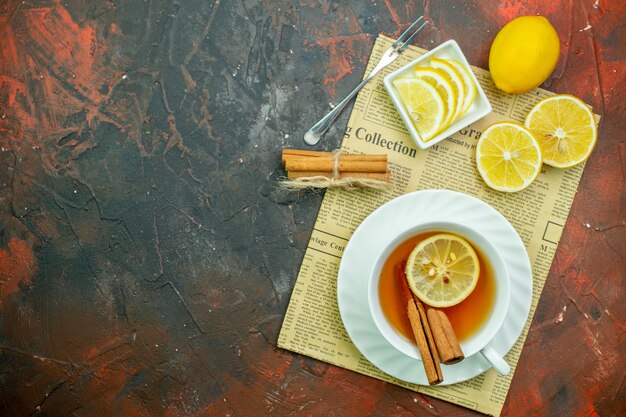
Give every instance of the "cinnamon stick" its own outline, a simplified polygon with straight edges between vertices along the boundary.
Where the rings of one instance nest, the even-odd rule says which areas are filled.
[[[387,182],[389,179],[389,172],[382,173],[374,172],[356,172],[346,171],[344,172],[339,172],[337,179],[350,178],[366,178],[378,180]],[[333,178],[333,173],[329,171],[298,171],[294,172],[287,172],[288,179],[296,179],[304,177],[308,177],[321,176],[329,178]]]
[[[428,321],[433,334],[438,353],[442,363],[449,365],[450,364],[458,363],[464,359],[464,355],[458,341],[451,324],[446,314],[441,310],[430,308],[427,312]]]
[[[282,163],[285,164],[288,159],[292,159],[304,157],[324,157],[332,159],[333,155],[331,152],[321,151],[315,151],[284,148],[282,152]],[[359,161],[387,161],[387,154],[343,154],[339,157],[344,160]]]
[[[333,153],[324,151],[316,151],[295,149],[285,148],[282,152],[282,156],[281,160],[284,165],[288,158],[307,157],[315,157],[324,156],[331,157]]]
[[[407,313],[422,360],[425,372],[430,385],[436,385],[443,381],[443,377],[435,344],[432,334],[430,330],[427,318],[422,306],[415,301],[407,283],[403,263],[396,266],[396,276],[401,292],[403,301],[406,305]]]
[[[332,172],[334,168],[334,162],[332,158],[320,156],[322,157],[309,157],[287,158],[285,164],[286,170],[289,172],[312,171],[325,171]],[[340,157],[338,165],[338,171],[365,172],[378,172],[383,173],[387,171],[387,162],[383,161],[351,160]]]
[[[426,331],[428,327],[424,327],[424,323],[414,301],[410,300],[407,304],[407,312],[415,338],[422,360],[427,379],[430,385],[436,385],[443,381],[443,378],[437,355],[436,350],[431,349],[431,343],[429,343],[428,335]]]

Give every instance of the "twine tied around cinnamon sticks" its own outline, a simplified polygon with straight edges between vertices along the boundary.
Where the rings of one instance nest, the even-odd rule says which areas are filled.
[[[380,190],[385,190],[390,188],[386,154],[369,155],[361,154],[349,154],[341,150],[337,150],[333,152],[299,150],[293,149],[284,149],[282,155],[282,161],[287,171],[287,179],[280,181],[280,188],[290,191],[339,187],[350,189],[360,187],[365,187]]]

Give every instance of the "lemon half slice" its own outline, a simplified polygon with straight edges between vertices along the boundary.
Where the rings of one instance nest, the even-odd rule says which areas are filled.
[[[457,99],[456,112],[453,118],[459,117],[462,115],[461,111],[464,105],[465,99],[468,93],[467,88],[464,83],[462,75],[459,72],[449,61],[445,59],[433,58],[430,62],[430,64],[433,68],[442,70],[447,74],[453,85],[456,92]]]
[[[453,120],[454,116],[456,115],[456,111],[458,96],[458,92],[455,92],[455,88],[449,76],[442,70],[433,68],[421,67],[417,67],[414,72],[415,76],[423,79],[435,87],[441,96],[446,107],[446,115],[441,130],[445,129]]]
[[[476,98],[477,93],[476,86],[470,73],[468,69],[462,64],[456,60],[450,59],[446,61],[453,66],[458,72],[460,74],[464,84],[466,93],[464,97],[463,105],[459,112],[459,115],[462,115],[468,112]]]
[[[440,130],[443,124],[446,110],[445,105],[441,96],[435,88],[425,80],[418,78],[402,78],[394,81],[393,83],[397,90],[415,127],[423,141],[427,141],[433,138]]]
[[[478,142],[476,152],[476,160],[478,171],[488,186],[496,190],[510,192],[520,191],[530,185],[539,173],[542,165],[542,158],[541,151],[537,142],[529,131],[520,124],[512,122],[499,122],[491,125],[483,132]]]
[[[407,261],[406,270],[407,281],[413,293],[425,303],[433,307],[449,307],[457,304],[464,300],[475,288],[479,278],[480,269],[478,257],[470,244],[465,240],[455,235],[449,234],[437,234],[426,239],[419,243],[411,253]]]
[[[592,113],[588,106],[581,100],[571,95],[556,95],[542,100],[531,110],[526,119],[525,125],[537,140],[541,149],[545,164],[560,168],[569,168],[586,160],[594,148],[597,138],[597,127]]]

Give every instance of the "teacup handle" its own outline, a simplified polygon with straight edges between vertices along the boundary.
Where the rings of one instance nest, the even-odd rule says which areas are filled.
[[[496,352],[494,348],[487,344],[480,352],[483,356],[493,367],[499,373],[504,376],[508,374],[511,369],[508,363]]]

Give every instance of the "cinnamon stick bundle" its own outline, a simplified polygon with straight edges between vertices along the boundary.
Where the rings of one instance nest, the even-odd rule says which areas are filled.
[[[349,154],[339,151],[335,152],[315,151],[291,149],[283,149],[281,160],[286,169],[288,181],[293,186],[320,188],[325,188],[329,186],[366,186],[383,189],[388,185],[389,177],[386,154]]]

